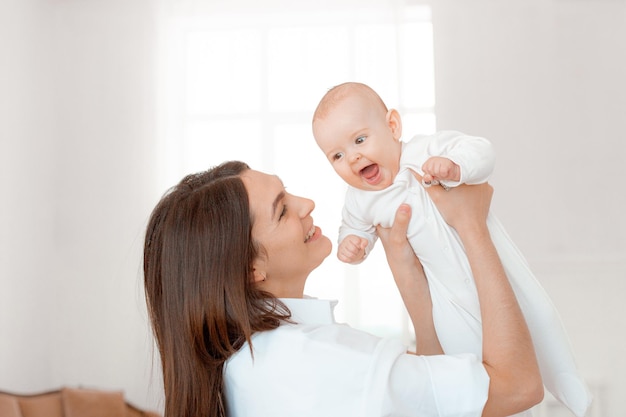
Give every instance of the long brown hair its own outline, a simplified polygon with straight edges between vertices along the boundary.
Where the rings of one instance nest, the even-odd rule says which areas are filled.
[[[288,309],[270,294],[258,290],[253,282],[252,262],[263,250],[251,239],[252,222],[247,192],[239,174],[250,168],[244,163],[230,160],[210,170],[187,176],[165,194],[152,212],[147,229],[144,248],[144,275],[146,300],[161,359],[164,380],[166,417],[221,417],[227,415],[223,397],[223,370],[225,361],[247,341],[252,354],[251,336],[254,332],[273,329],[290,316]]]

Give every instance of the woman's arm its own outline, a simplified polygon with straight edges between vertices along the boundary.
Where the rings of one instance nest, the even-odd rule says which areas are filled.
[[[526,410],[541,401],[543,397],[543,387],[535,354],[528,328],[492,241],[486,224],[486,220],[493,191],[489,184],[463,186],[446,191],[439,187],[429,187],[428,192],[444,218],[458,233],[465,248],[476,283],[481,309],[483,336],[483,363],[490,377],[489,396],[483,412],[483,416],[506,416]]]
[[[403,203],[397,211],[394,222],[393,227],[388,229],[378,226],[376,230],[385,250],[386,258],[414,328],[416,339],[416,354],[425,355],[442,354],[443,352],[435,331],[432,313],[432,302],[427,281],[421,264],[415,255],[407,240],[406,235],[411,214],[411,207]]]

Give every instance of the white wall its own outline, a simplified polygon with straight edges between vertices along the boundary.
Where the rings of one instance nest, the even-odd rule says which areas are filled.
[[[50,389],[63,385],[83,385],[124,390],[134,404],[158,408],[159,397],[151,379],[150,345],[141,291],[140,258],[143,228],[149,211],[162,190],[154,190],[155,90],[155,2],[148,0],[4,0],[0,5],[0,186],[0,389],[27,392]],[[626,309],[622,300],[626,289],[626,193],[622,184],[626,104],[626,4],[618,0],[438,0],[433,3],[438,125],[488,137],[496,144],[499,160],[494,182],[496,189],[495,210],[528,259],[562,313],[583,373],[602,390],[603,416],[615,416],[626,410],[626,361]]]
[[[45,134],[51,127],[49,84],[45,72],[41,70],[48,62],[47,49],[41,45],[43,32],[37,29],[43,26],[42,14],[35,3],[14,1],[4,5],[0,14],[0,39],[2,63],[0,67],[0,133],[1,143],[0,160],[2,197],[0,220],[1,224],[0,277],[2,287],[0,291],[0,378],[8,380],[10,375],[20,384],[36,378],[37,369],[47,376],[49,369],[47,358],[42,351],[50,335],[41,319],[43,311],[49,310],[49,302],[46,298],[53,288],[52,278],[35,280],[36,277],[45,277],[52,268],[53,258],[49,252],[50,240],[53,229],[51,206],[46,203],[52,200],[53,177],[50,173],[56,163],[50,156],[54,153],[53,139]],[[23,373],[16,373],[21,365]]]
[[[2,63],[0,68],[2,160],[0,310],[0,389],[27,393],[58,388],[63,385],[123,389],[130,400],[139,405],[155,403],[149,383],[151,345],[141,290],[140,259],[143,228],[154,199],[152,142],[155,134],[154,99],[155,10],[152,1],[80,1],[12,0],[0,4],[0,35]]]
[[[495,175],[495,210],[528,260],[560,311],[571,338],[581,371],[598,392],[596,416],[618,416],[626,410],[626,361],[623,354],[626,350],[626,244],[626,189],[623,184],[626,144],[626,2],[606,0],[533,0],[508,1],[486,0],[438,0],[433,5],[438,129],[453,128],[490,138],[496,144],[498,159]]]

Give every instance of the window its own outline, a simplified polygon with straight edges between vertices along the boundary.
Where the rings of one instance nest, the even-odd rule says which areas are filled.
[[[163,18],[161,36],[160,106],[162,110],[161,175],[159,180],[164,187],[171,185],[187,173],[204,169],[229,159],[243,160],[253,168],[278,174],[292,193],[312,198],[318,204],[312,216],[332,241],[336,242],[345,185],[336,175],[313,140],[310,124],[312,114],[319,100],[328,88],[345,81],[360,81],[372,86],[389,106],[398,109],[402,115],[404,136],[435,132],[432,32],[429,7],[419,5],[404,6],[394,2],[393,6],[386,4],[355,9],[301,10],[290,11],[265,9],[252,12],[189,12],[174,10]],[[336,311],[338,320],[377,334],[402,336],[408,344],[411,337],[408,318],[385,261],[383,249],[377,246],[366,262],[357,267],[341,264],[333,254],[308,280],[306,292],[317,297],[341,299]]]

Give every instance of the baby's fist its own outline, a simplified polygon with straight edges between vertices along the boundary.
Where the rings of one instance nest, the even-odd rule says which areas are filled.
[[[343,262],[351,264],[360,262],[364,258],[365,254],[365,250],[368,244],[367,239],[354,235],[349,235],[343,239],[339,245],[337,253],[338,259]]]
[[[423,181],[427,184],[429,184],[435,180],[440,181],[454,181],[456,182],[460,181],[460,167],[455,163],[449,159],[444,157],[431,157],[423,164],[422,169],[424,173]]]

